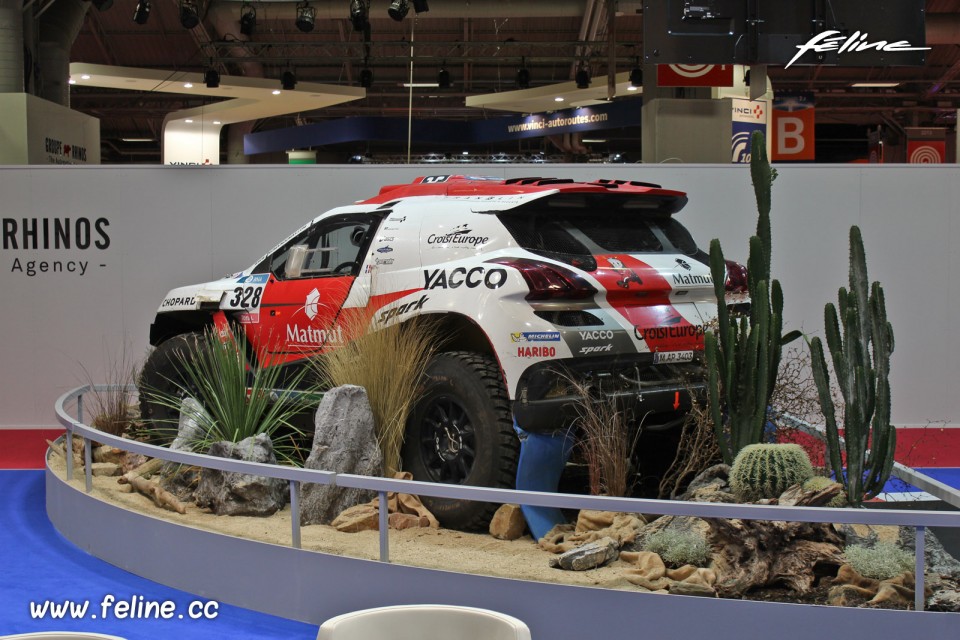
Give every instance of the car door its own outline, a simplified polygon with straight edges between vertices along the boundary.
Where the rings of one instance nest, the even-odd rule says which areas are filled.
[[[269,271],[268,280],[261,297],[258,322],[245,324],[247,335],[263,365],[270,366],[295,362],[341,345],[344,340],[344,327],[339,324],[340,311],[360,270],[379,220],[369,214],[345,214],[320,220],[282,246],[264,261],[262,268]]]

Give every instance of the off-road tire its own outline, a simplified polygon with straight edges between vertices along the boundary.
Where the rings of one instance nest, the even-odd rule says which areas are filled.
[[[198,333],[185,333],[170,338],[156,347],[144,363],[138,382],[141,417],[153,443],[168,445],[178,433],[179,411],[157,402],[153,395],[160,394],[171,397],[182,395],[183,388],[188,387],[182,372],[182,358],[193,358],[203,346],[203,335]]]
[[[509,398],[497,362],[491,357],[469,352],[456,351],[438,354],[429,363],[408,421],[402,456],[404,469],[411,472],[416,480],[498,488],[514,488],[519,452],[519,441],[513,429]],[[494,512],[499,505],[473,501],[433,498],[423,495],[422,500],[444,526],[461,530],[475,530],[487,527]]]

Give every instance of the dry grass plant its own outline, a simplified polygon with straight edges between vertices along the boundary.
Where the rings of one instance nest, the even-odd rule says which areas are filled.
[[[683,424],[675,458],[659,483],[658,496],[664,499],[672,499],[681,494],[692,479],[702,471],[722,461],[710,412],[703,400],[692,394],[692,406]]]
[[[616,402],[602,397],[598,390],[586,383],[567,377],[570,390],[579,397],[576,407],[577,417],[572,427],[579,429],[580,435],[576,443],[588,469],[590,494],[622,497],[631,496],[639,475],[633,473],[632,456],[641,432],[641,426],[631,427],[632,415],[617,406]]]
[[[98,380],[85,366],[81,365],[83,383],[89,385],[93,390],[84,395],[84,405],[87,415],[91,416],[90,425],[110,435],[118,436],[135,431],[139,418],[139,410],[136,403],[135,393],[128,391],[128,385],[134,385],[138,379],[142,361],[133,359],[125,343],[115,352],[105,348],[103,378]],[[105,385],[99,390],[95,389],[94,385]]]
[[[349,315],[341,315],[340,323],[349,339],[344,345],[327,351],[311,360],[311,365],[317,376],[320,386],[327,389],[343,385],[358,385],[366,389],[374,418],[378,442],[383,454],[385,476],[390,477],[401,469],[400,453],[404,438],[407,419],[415,401],[416,392],[430,359],[435,352],[440,339],[436,323],[426,316],[415,316],[403,322],[379,328],[376,315],[381,309],[373,310],[362,308]]]

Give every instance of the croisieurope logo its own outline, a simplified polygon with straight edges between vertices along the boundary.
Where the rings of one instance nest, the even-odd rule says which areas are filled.
[[[894,53],[899,52],[927,50],[931,47],[915,47],[905,40],[890,42],[883,40],[870,43],[868,34],[855,31],[852,35],[846,36],[836,30],[828,30],[816,35],[805,43],[796,47],[799,51],[784,68],[788,68],[801,57],[811,51],[818,53],[823,53],[835,51],[839,54],[861,52],[873,49],[879,51]]]

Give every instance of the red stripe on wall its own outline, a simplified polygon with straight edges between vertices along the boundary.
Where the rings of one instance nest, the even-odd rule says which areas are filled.
[[[895,460],[911,468],[960,468],[960,428],[928,427],[917,428],[898,428]],[[816,438],[800,433],[791,433],[784,440],[801,444],[808,451],[815,466],[824,466],[824,443]]]
[[[6,429],[0,431],[0,469],[40,469],[44,467],[44,457],[47,447],[46,440],[53,440],[65,433],[63,429]]]

